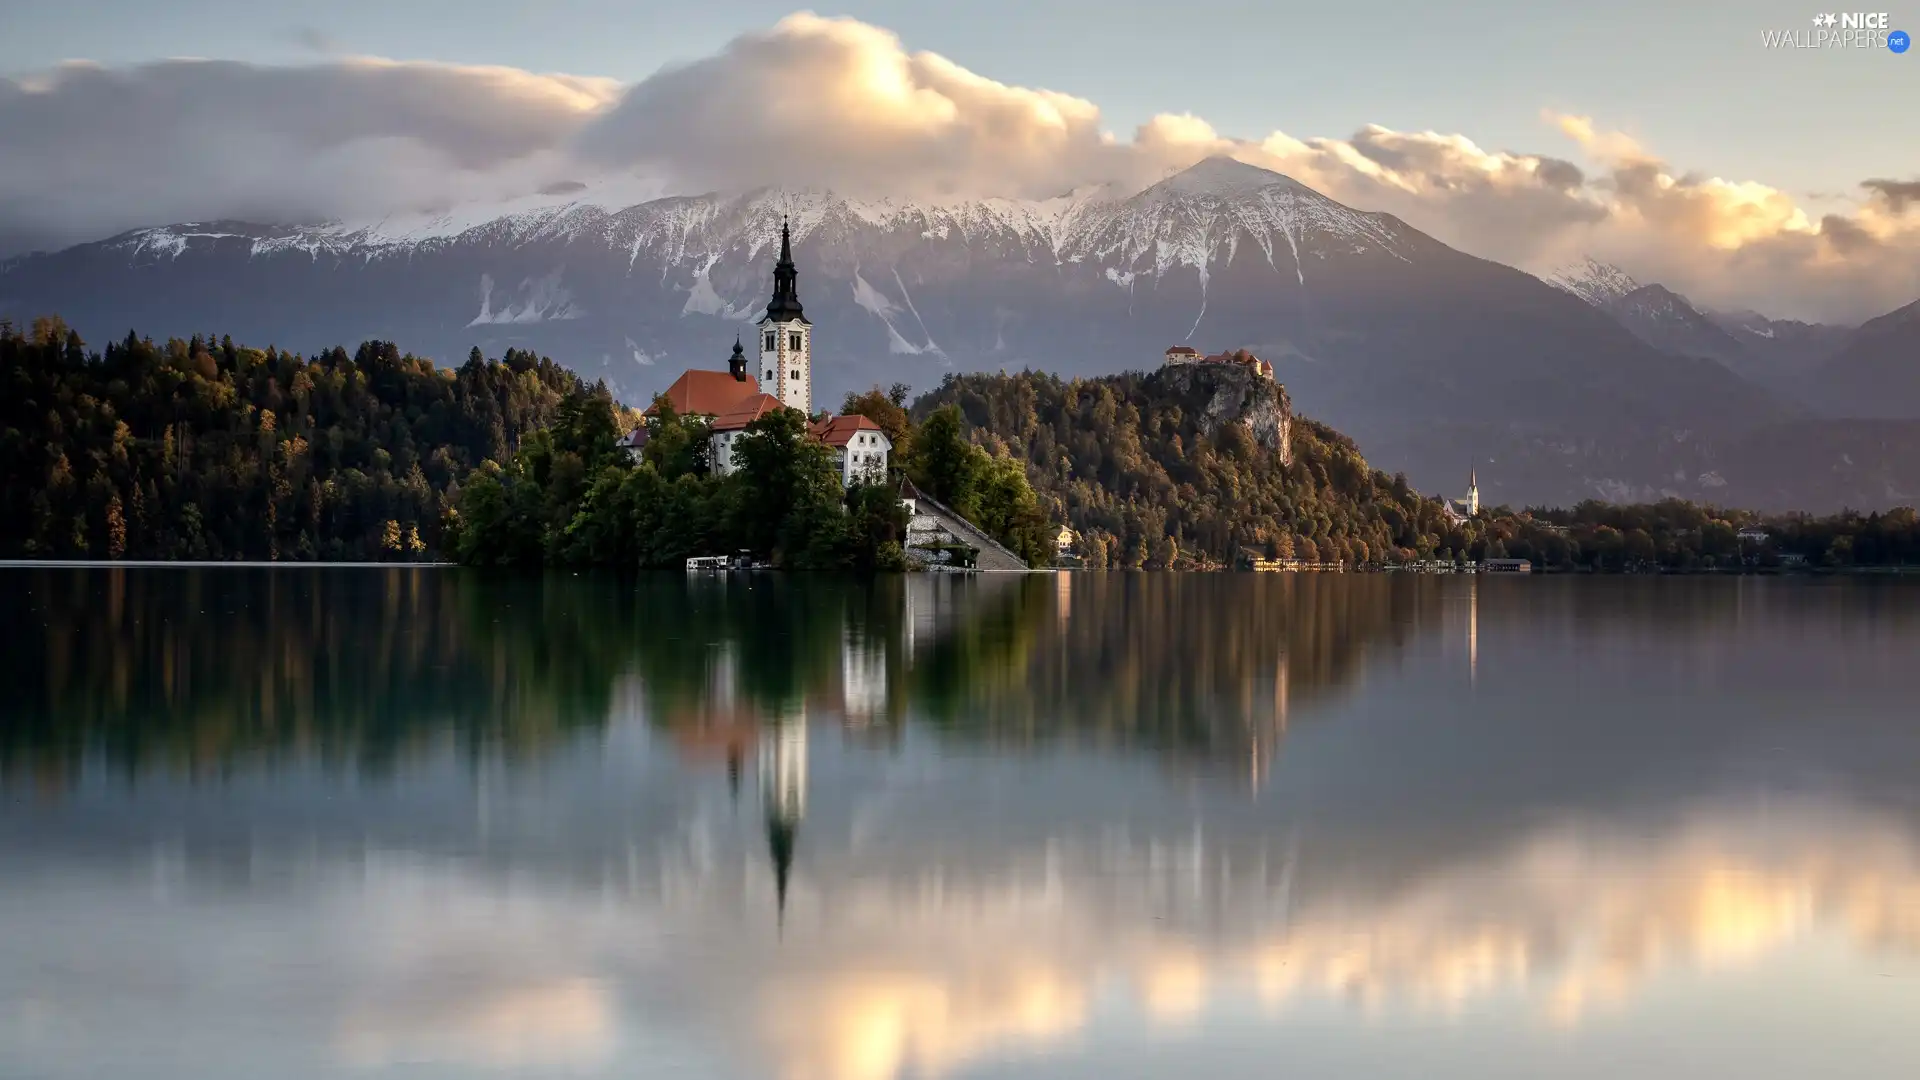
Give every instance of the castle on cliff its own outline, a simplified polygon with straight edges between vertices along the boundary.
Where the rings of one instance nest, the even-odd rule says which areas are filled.
[[[1272,381],[1274,377],[1274,370],[1271,363],[1256,356],[1244,348],[1205,356],[1194,348],[1184,345],[1177,345],[1168,348],[1165,353],[1165,364],[1170,366],[1187,365],[1240,365],[1262,378]]]

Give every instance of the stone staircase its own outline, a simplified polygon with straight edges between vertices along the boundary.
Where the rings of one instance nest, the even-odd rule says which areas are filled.
[[[917,515],[933,519],[945,531],[977,549],[976,569],[983,572],[1035,572],[1021,558],[947,507],[921,492],[916,497]]]

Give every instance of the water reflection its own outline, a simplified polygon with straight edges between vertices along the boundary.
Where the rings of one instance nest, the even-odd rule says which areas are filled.
[[[1898,585],[1124,575],[884,582],[492,581],[432,571],[42,575],[0,580],[10,626],[45,627],[9,659],[0,850],[0,1075],[240,1076],[645,1074],[879,1080],[897,1077],[1207,1075],[1593,1076],[1912,1075],[1920,1056],[1909,1018],[1920,993],[1920,738],[1910,719],[1920,609]]]
[[[488,580],[426,568],[385,571],[15,571],[0,582],[0,617],[23,630],[0,662],[0,675],[27,695],[9,704],[0,764],[58,788],[90,753],[128,773],[168,768],[202,776],[251,761],[320,758],[378,772],[451,741],[467,751],[525,755],[604,729],[611,719],[633,715],[680,732],[688,745],[732,753],[774,716],[830,717],[851,728],[896,729],[910,710],[956,735],[1006,746],[1072,737],[1147,748],[1196,764],[1254,761],[1255,778],[1284,728],[1289,702],[1333,691],[1356,676],[1368,644],[1395,645],[1437,591],[1394,589],[1383,578],[1341,583],[1309,577],[1171,579],[1105,575],[1009,578],[904,577],[868,584],[767,576],[732,584],[670,576],[630,581],[572,575],[541,580]]]

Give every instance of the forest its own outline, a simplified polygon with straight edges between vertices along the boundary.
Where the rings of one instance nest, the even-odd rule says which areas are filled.
[[[304,355],[202,335],[160,343],[132,334],[95,351],[55,317],[23,329],[0,322],[0,558],[343,561],[452,559],[487,566],[678,566],[688,555],[749,551],[789,568],[887,569],[902,566],[905,525],[894,482],[841,489],[827,449],[808,437],[798,416],[765,417],[742,444],[743,468],[725,479],[708,476],[703,423],[663,411],[639,462],[613,444],[640,416],[551,359],[515,349],[446,369],[381,340]],[[1306,417],[1292,417],[1288,456],[1260,444],[1242,423],[1218,423],[1154,372],[1070,380],[1031,373],[952,376],[911,404],[904,385],[847,396],[841,411],[872,417],[894,441],[894,469],[1035,565],[1047,564],[1061,523],[1078,533],[1078,553],[1090,568],[1223,569],[1245,554],[1362,566],[1507,557],[1531,559],[1540,569],[1627,572],[1908,566],[1920,562],[1920,521],[1911,507],[1879,513],[1761,515],[1673,501],[1631,507],[1591,501],[1567,509],[1490,507],[1465,522],[1367,462],[1351,439]]]
[[[914,404],[915,413],[958,408],[974,441],[1022,462],[1048,516],[1076,530],[1081,555],[1090,568],[1209,569],[1231,565],[1240,553],[1362,566],[1525,557],[1543,570],[1641,572],[1743,569],[1882,567],[1920,564],[1920,520],[1909,506],[1881,513],[1763,515],[1672,500],[1635,506],[1588,501],[1567,509],[1488,507],[1464,522],[1448,515],[1440,501],[1414,493],[1404,477],[1370,468],[1354,441],[1315,420],[1293,418],[1290,462],[1258,446],[1242,424],[1216,424],[1211,432],[1197,402],[1174,391],[1160,371],[1068,380],[1044,373],[953,375]]]
[[[41,319],[25,332],[0,322],[0,556],[17,558],[337,561],[422,558],[441,550],[462,483],[481,462],[509,459],[524,437],[555,422],[566,399],[583,397],[591,390],[553,361],[512,350],[495,362],[474,353],[459,370],[438,368],[385,342],[368,341],[351,355],[337,346],[309,357],[200,336],[158,344],[133,335],[93,352],[58,319]]]

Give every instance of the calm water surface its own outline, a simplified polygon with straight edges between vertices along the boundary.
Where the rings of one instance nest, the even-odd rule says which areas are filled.
[[[1914,1077],[1920,1066],[1920,587],[1893,582],[1095,574],[994,578],[500,581],[454,570],[0,570],[0,1075],[10,1080],[581,1076],[875,1080],[980,1077]]]

